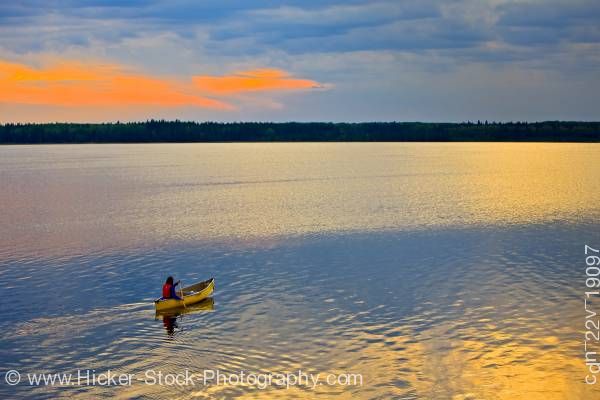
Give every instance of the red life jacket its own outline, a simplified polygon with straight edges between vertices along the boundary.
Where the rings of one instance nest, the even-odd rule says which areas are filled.
[[[165,283],[162,288],[162,297],[165,298],[170,298],[171,296],[171,284]]]

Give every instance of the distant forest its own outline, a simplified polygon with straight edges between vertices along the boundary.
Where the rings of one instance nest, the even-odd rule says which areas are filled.
[[[211,122],[194,122],[152,120],[144,122],[88,124],[62,123],[30,124],[8,124],[0,125],[0,144],[84,143],[138,143],[161,142],[293,142],[314,141],[318,142],[335,141],[367,142],[388,141],[415,141],[448,142],[472,141],[577,142],[600,142],[600,122],[567,122],[563,121],[492,123],[485,121],[457,123],[385,122],[359,123],[331,123],[313,122],[309,123],[289,122],[284,123],[250,122],[223,123]]]

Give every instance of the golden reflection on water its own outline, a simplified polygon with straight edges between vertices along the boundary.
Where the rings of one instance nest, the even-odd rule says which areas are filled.
[[[233,162],[242,175],[234,178],[222,177],[207,188],[193,178],[189,171],[182,174],[189,177],[180,192],[164,192],[148,202],[164,203],[176,196],[174,203],[185,205],[179,210],[175,210],[164,226],[185,226],[184,234],[200,234],[187,225],[197,222],[209,236],[228,235],[247,237],[352,230],[404,229],[453,225],[481,225],[515,223],[533,223],[556,218],[568,221],[591,210],[598,211],[594,196],[598,189],[600,146],[572,144],[389,144],[303,144],[299,146],[292,144],[255,145],[251,150],[243,147],[233,149],[223,162]],[[218,208],[219,225],[209,216],[193,211]],[[205,170],[206,164],[197,165],[197,171]]]
[[[303,386],[291,386],[288,390],[268,385],[265,389],[245,385],[216,385],[184,387],[145,384],[139,380],[130,386],[107,387],[93,386],[85,388],[87,395],[107,395],[121,399],[139,396],[165,398],[242,398],[272,399],[330,397],[345,399],[376,397],[418,399],[538,399],[543,400],[566,399],[593,399],[600,395],[600,387],[583,384],[584,369],[582,359],[569,355],[571,351],[562,347],[559,338],[551,335],[535,338],[531,345],[523,345],[523,339],[499,328],[489,321],[484,332],[473,327],[464,327],[459,340],[450,333],[456,326],[449,320],[423,332],[414,331],[407,323],[389,327],[352,328],[348,333],[326,342],[326,349],[305,348],[302,359],[289,359],[283,364],[281,356],[275,359],[261,358],[264,368],[246,372],[262,373],[295,372],[299,369],[324,377],[328,374],[361,373],[364,386],[337,386],[319,385],[314,390]],[[217,353],[232,350],[216,348],[201,353],[193,352],[188,356],[185,351],[204,347],[200,325],[196,329],[195,341],[178,340],[176,336],[164,346],[157,346],[147,338],[115,338],[114,349],[129,341],[142,339],[143,354],[133,354],[122,360],[121,367],[113,367],[115,373],[133,373],[143,378],[144,371],[151,369],[165,373],[181,373],[187,369],[198,377],[204,369],[222,369],[223,373],[240,373],[254,349],[247,349],[230,356],[240,364],[220,365]],[[28,334],[48,338],[44,346],[60,345],[62,338],[70,338],[73,333],[88,329],[94,330],[105,324],[117,324],[148,317],[148,311],[141,304],[124,306],[117,315],[113,310],[98,310],[83,316],[33,320],[14,333],[24,334],[20,329],[28,329]],[[213,302],[207,302],[193,312],[200,313],[211,310]],[[94,358],[78,360],[78,366],[97,365]],[[56,353],[42,358],[49,366],[56,362]],[[256,331],[235,332],[235,336],[255,335]],[[313,369],[307,361],[312,359],[313,365],[322,364],[326,364]],[[534,326],[538,320],[525,323]]]
[[[131,245],[231,238],[253,240],[290,235],[348,231],[402,230],[428,227],[534,223],[548,221],[579,221],[581,215],[600,215],[596,194],[600,191],[600,144],[506,143],[276,143],[272,144],[187,144],[50,146],[1,148],[0,166],[5,184],[15,189],[0,193],[0,204],[5,211],[4,228],[12,233],[5,240],[5,249],[38,250],[45,255],[50,251],[64,252]]]
[[[533,223],[548,220],[578,220],[579,216],[598,211],[597,193],[600,188],[598,177],[600,175],[599,148],[595,145],[533,143],[521,145],[517,144],[496,144],[493,151],[482,151],[475,146],[472,151],[477,153],[460,159],[458,168],[474,172],[462,176],[462,181],[459,185],[464,194],[460,197],[479,199],[474,202],[464,202],[471,214],[476,215],[488,224],[508,222],[517,223]]]
[[[585,374],[581,359],[563,354],[562,349],[555,347],[558,339],[551,336],[539,339],[539,345],[531,346],[520,344],[510,340],[511,335],[501,331],[490,333],[489,337],[475,339],[481,334],[473,330],[464,334],[475,338],[470,340],[445,341],[443,336],[435,336],[446,331],[443,327],[436,332],[431,332],[432,341],[424,341],[421,357],[416,359],[424,361],[421,369],[423,376],[427,377],[426,381],[418,385],[418,398],[443,398],[451,394],[453,399],[557,399],[572,398],[583,399],[600,394],[599,388],[587,387],[582,382],[582,378]],[[548,344],[553,349],[548,351],[544,350],[544,344]],[[441,352],[436,346],[442,347]]]
[[[596,219],[600,214],[600,144],[553,144],[445,143],[313,144],[211,144],[2,147],[0,161],[3,183],[15,190],[0,192],[4,236],[0,245],[0,260],[41,255],[45,260],[70,252],[87,254],[100,249],[106,254],[158,244],[233,239],[262,248],[289,235],[351,231],[405,230],[446,227],[524,225],[556,221],[568,223]],[[90,387],[85,394],[100,394],[123,398],[142,396],[165,398],[249,397],[254,398],[323,398],[508,399],[600,399],[599,388],[584,385],[585,368],[579,354],[578,309],[571,309],[572,293],[564,287],[555,299],[565,300],[563,330],[546,330],[544,316],[506,320],[508,312],[495,314],[500,319],[468,319],[475,314],[438,316],[438,323],[423,327],[432,314],[413,311],[413,319],[358,323],[360,311],[323,320],[312,314],[323,306],[295,293],[273,299],[258,288],[257,293],[240,293],[234,302],[217,307],[211,301],[174,321],[156,321],[158,328],[145,322],[152,318],[144,303],[91,311],[86,314],[28,320],[18,324],[10,335],[35,339],[35,348],[54,349],[72,341],[74,332],[84,337],[120,328],[123,336],[110,337],[88,356],[50,351],[30,356],[34,365],[93,365],[99,361],[136,374],[149,368],[164,368],[166,373],[217,367],[230,372],[251,368],[253,372],[287,372],[309,368],[311,373],[362,373],[364,387],[319,386],[314,392],[305,388],[255,390],[214,385],[195,389],[140,385],[115,388]],[[489,300],[489,309],[519,307],[515,294],[537,289],[537,270],[525,276],[525,267],[517,263],[496,281],[507,289]],[[482,283],[465,276],[464,296],[470,296]],[[536,313],[563,306],[541,298]],[[202,312],[215,309],[218,318],[204,320]],[[243,279],[266,279],[267,286],[275,277],[247,276]],[[290,308],[298,319],[285,319]],[[173,322],[192,328],[182,332]],[[529,279],[521,288],[521,275]],[[234,313],[236,320],[223,322]]]

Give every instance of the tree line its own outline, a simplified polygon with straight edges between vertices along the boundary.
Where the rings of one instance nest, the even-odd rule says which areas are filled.
[[[563,121],[490,123],[486,121],[455,123],[391,122],[348,123],[298,122],[273,123],[269,122],[237,122],[229,123],[150,120],[143,122],[84,124],[72,123],[55,123],[33,124],[9,123],[0,125],[0,144],[96,143],[139,143],[162,142],[269,142],[284,141],[295,142],[314,141],[318,142],[337,141],[366,142],[395,141],[416,141],[449,142],[471,141],[486,142],[500,141],[561,142],[600,142],[600,122],[575,122]]]

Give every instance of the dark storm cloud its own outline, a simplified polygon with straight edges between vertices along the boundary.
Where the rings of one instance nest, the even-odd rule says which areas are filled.
[[[561,43],[597,43],[600,39],[600,2],[595,1],[569,1],[529,2],[503,5],[497,8],[499,18],[495,28],[501,38],[508,43],[524,46],[541,46]]]
[[[564,1],[560,2],[554,1],[517,3],[503,5],[498,7],[498,11],[500,15],[498,25],[503,26],[528,27],[565,27],[577,23],[583,23],[596,22],[600,21],[600,4],[596,1]]]
[[[422,51],[426,50],[460,48],[474,46],[488,38],[487,33],[464,24],[456,23],[441,24],[425,21],[395,22],[378,26],[353,28],[349,30],[320,32],[318,28],[303,31],[311,34],[283,35],[264,33],[253,37],[259,42],[274,48],[282,48],[291,53],[330,52],[340,52],[374,50]]]
[[[408,45],[406,38],[409,34],[421,35],[425,29],[438,30],[430,24],[441,17],[440,9],[431,1],[411,2],[386,1],[360,4],[340,4],[314,9],[287,7],[246,12],[244,17],[210,29],[211,38],[216,41],[252,40],[257,47],[263,46],[280,49],[294,53],[300,53],[318,51],[327,51],[340,52],[358,50],[392,49],[418,46],[418,39]]]
[[[19,52],[25,52],[46,47],[50,50],[60,51],[67,46],[93,40],[114,42],[119,40],[142,35],[147,36],[160,33],[173,33],[189,39],[199,30],[207,32],[216,41],[253,35],[267,37],[267,33],[280,35],[282,39],[303,36],[328,36],[341,33],[353,27],[377,24],[393,20],[394,15],[388,15],[384,8],[379,16],[373,16],[364,0],[307,0],[277,1],[269,0],[256,2],[245,0],[139,0],[135,1],[63,0],[25,0],[16,4],[7,2],[0,2],[0,28],[14,26],[16,30],[6,32],[0,46]],[[283,26],[281,21],[271,21],[269,14],[287,8],[295,8],[309,15],[320,10],[338,6],[351,7],[361,4],[367,12],[366,19],[354,14],[347,19],[339,18],[334,21],[323,20],[319,23],[296,21],[286,21]],[[425,7],[410,4],[405,7],[407,13],[420,13]],[[268,45],[269,40],[265,40],[263,45]]]
[[[364,0],[352,0],[342,1],[338,0],[306,1],[302,0],[282,1],[266,0],[260,1],[238,0],[133,0],[126,1],[118,0],[23,0],[16,3],[12,2],[0,2],[0,18],[17,17],[27,17],[45,15],[52,13],[68,16],[81,16],[101,18],[149,18],[157,20],[176,20],[184,23],[195,24],[199,22],[229,17],[234,14],[248,10],[275,8],[283,6],[294,6],[303,7],[308,9],[336,4],[351,4],[364,2]]]
[[[436,0],[386,0],[376,1],[354,0],[292,0],[288,1],[208,0],[201,1],[183,0],[137,0],[133,1],[113,0],[106,1],[94,0],[26,0],[18,2],[0,2],[0,22],[4,27],[15,26],[17,31],[25,25],[28,32],[38,32],[43,35],[11,41],[4,40],[2,46],[21,51],[51,46],[56,49],[72,45],[84,46],[93,40],[114,42],[131,37],[169,31],[185,38],[192,38],[197,31],[205,32],[209,41],[204,46],[215,51],[232,49],[241,53],[254,54],[274,50],[283,51],[292,54],[316,52],[343,52],[361,50],[389,50],[412,51],[455,48],[476,48],[491,40],[527,47],[550,46],[560,42],[597,43],[600,37],[600,5],[597,1],[508,3],[495,7],[482,1],[494,19],[466,19],[473,8],[473,3],[465,0],[440,1]],[[448,13],[447,8],[452,8],[459,12]]]

